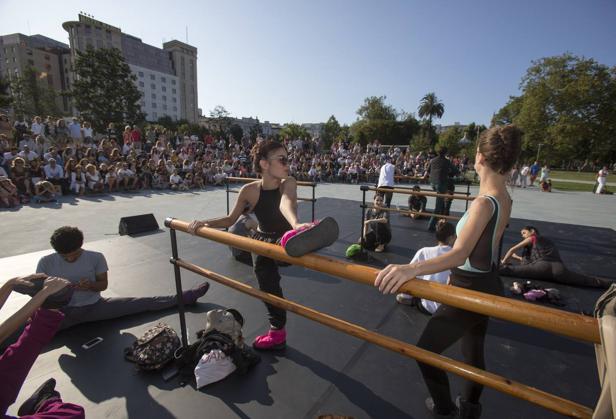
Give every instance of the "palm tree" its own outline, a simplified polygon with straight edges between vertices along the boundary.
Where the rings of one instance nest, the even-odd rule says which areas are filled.
[[[432,121],[433,117],[440,118],[444,115],[444,104],[438,100],[434,92],[432,92],[425,95],[421,100],[420,105],[418,108],[418,113],[419,117],[424,118],[428,117],[428,126],[429,130],[430,142],[431,146],[434,146],[435,138],[432,138]]]

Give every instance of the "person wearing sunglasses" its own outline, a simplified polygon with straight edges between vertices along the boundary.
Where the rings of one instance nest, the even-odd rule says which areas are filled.
[[[286,148],[280,142],[270,140],[257,143],[252,151],[254,171],[260,174],[261,178],[242,187],[235,205],[230,214],[224,217],[200,221],[196,220],[190,224],[189,230],[193,235],[200,227],[230,228],[242,214],[254,212],[259,226],[252,234],[252,238],[269,243],[279,243],[283,235],[289,230],[307,228],[312,224],[300,222],[297,215],[297,184],[295,179],[289,176],[289,161]],[[272,350],[283,349],[286,345],[286,311],[266,303],[266,307],[269,315],[270,328],[266,333],[257,337],[253,343],[253,348],[261,350]],[[278,266],[289,266],[264,256],[253,254],[252,258],[254,272],[261,290],[283,298]]]

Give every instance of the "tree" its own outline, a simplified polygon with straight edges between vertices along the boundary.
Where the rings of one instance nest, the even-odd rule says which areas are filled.
[[[295,123],[288,123],[281,129],[279,133],[279,137],[283,138],[287,137],[292,140],[299,138],[309,138],[310,136],[309,132],[304,128],[300,125]]]
[[[326,147],[330,147],[331,145],[341,132],[341,128],[339,123],[333,114],[331,115],[327,122],[324,125],[322,131],[322,138]]]
[[[238,124],[232,124],[229,129],[230,133],[237,142],[241,141],[241,140],[243,136],[244,135],[243,130]]]
[[[413,115],[403,112],[399,112],[392,106],[385,103],[386,96],[373,96],[365,99],[364,102],[357,111],[359,118],[350,128],[353,140],[364,145],[374,140],[378,140],[383,144],[407,144],[419,126],[417,121]]]
[[[10,82],[6,81],[0,74],[0,109],[7,108],[12,104],[13,100],[12,96],[10,94],[9,90],[10,86]]]
[[[463,147],[459,142],[461,138],[463,138],[465,130],[461,127],[457,126],[454,126],[449,128],[440,134],[438,138],[438,149],[446,147],[449,153],[453,155],[458,155],[463,148]],[[468,139],[468,133],[467,136]]]
[[[610,68],[593,60],[566,53],[559,56],[547,57],[532,62],[520,84],[521,96],[512,97],[506,105],[495,114],[492,123],[513,122],[524,131],[523,153],[529,158],[536,154],[540,143],[550,152],[546,156],[548,161],[557,162],[564,160],[583,160],[589,158],[594,160],[609,161],[616,160],[616,81],[616,67]]]
[[[76,78],[71,90],[68,95],[83,118],[89,120],[97,131],[103,131],[109,122],[113,122],[120,126],[126,124],[137,124],[142,122],[145,116],[141,111],[140,104],[141,94],[135,85],[136,77],[131,71],[119,50],[114,48],[108,49],[103,48],[97,49],[89,48],[84,52],[77,52],[75,63],[75,72]]]
[[[360,118],[360,119],[369,121],[384,120],[395,121],[398,115],[396,110],[390,105],[386,105],[385,102],[386,96],[375,97],[377,96],[372,96],[365,99],[363,104],[356,112]]]
[[[230,114],[223,105],[217,105],[214,109],[210,111],[210,117],[215,126],[217,127],[219,135],[226,135],[231,125],[232,121]]]
[[[19,115],[27,115],[31,116],[40,115],[58,115],[61,113],[56,102],[56,94],[54,89],[45,82],[46,79],[40,75],[35,68],[30,66],[25,68],[22,74],[11,81],[10,88],[12,96],[9,98],[12,102],[14,112]]]
[[[432,92],[425,95],[421,100],[420,104],[418,108],[418,116],[421,118],[427,118],[428,122],[428,129],[430,141],[430,145],[434,145],[436,139],[432,132],[432,121],[434,117],[441,119],[444,113],[444,104],[437,99],[436,94]]]

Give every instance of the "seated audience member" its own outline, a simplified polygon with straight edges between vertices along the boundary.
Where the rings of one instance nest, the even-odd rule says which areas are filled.
[[[86,177],[84,172],[83,174],[82,165],[76,165],[74,170],[71,174],[71,178],[70,189],[73,192],[78,195],[84,195],[86,187]]]
[[[422,213],[426,211],[427,199],[424,195],[409,195],[408,202],[409,210],[417,212],[422,212]],[[420,214],[412,213],[408,216],[413,219],[418,219],[423,216]],[[421,189],[419,185],[415,185],[412,187],[412,191],[417,192],[421,192]]]
[[[102,253],[83,249],[83,234],[78,228],[65,226],[58,229],[52,234],[50,242],[55,252],[40,259],[37,266],[37,272],[52,276],[59,276],[68,280],[73,284],[74,293],[69,303],[63,310],[65,316],[60,329],[68,328],[77,324],[110,319],[143,312],[164,310],[176,306],[178,298],[174,295],[150,297],[101,297],[101,292],[108,288],[108,269],[106,259]],[[209,283],[205,282],[190,290],[184,292],[182,296],[184,304],[191,305],[206,293],[209,287]]]
[[[169,178],[169,184],[171,189],[174,190],[186,190],[187,188],[185,184],[183,179],[181,177],[177,172],[178,171],[174,169],[171,176]]]
[[[87,187],[89,191],[95,193],[99,193],[103,191],[104,187],[104,183],[102,178],[95,165],[93,164],[88,164],[86,167],[86,174],[85,172],[86,177]]]
[[[604,278],[589,276],[568,270],[562,260],[555,244],[548,238],[539,234],[537,228],[530,226],[524,226],[521,231],[522,241],[509,249],[501,261],[500,274],[506,276],[517,277],[525,279],[551,281],[568,285],[602,288],[607,288],[614,282]],[[510,259],[516,259],[520,264],[508,264]],[[516,254],[517,250],[522,250],[522,257]]]
[[[57,164],[56,159],[50,158],[47,163],[43,168],[45,179],[53,184],[61,187],[62,192],[66,193],[68,190],[68,185],[65,178],[63,169],[61,165]]]
[[[378,192],[374,197],[373,204],[374,206],[367,211],[366,218],[364,225],[364,247],[369,250],[373,250],[376,252],[382,252],[386,250],[386,245],[390,242],[392,237],[389,216],[389,212],[383,209],[384,197]]]
[[[20,202],[19,194],[17,188],[8,177],[0,177],[0,204],[7,208],[12,208],[18,206]]]
[[[20,195],[24,197],[22,201],[26,202],[28,197],[31,195],[31,189],[30,184],[31,184],[29,171],[25,164],[25,162],[20,156],[12,160],[11,166],[10,177],[13,183],[17,188]]]
[[[55,186],[49,181],[42,180],[34,184],[34,192],[33,201],[38,203],[53,202],[57,202],[56,191]]]
[[[0,325],[0,345],[22,327],[25,326],[17,341],[9,346],[0,356],[0,412],[3,418],[10,418],[6,413],[8,409],[15,401],[23,384],[40,352],[52,339],[57,331],[64,317],[63,313],[54,308],[50,297],[62,293],[70,283],[62,278],[47,277],[40,290],[19,310]],[[44,382],[18,409],[18,416],[33,418],[85,418],[83,407],[73,404],[63,402],[59,394],[55,389],[55,380],[51,378]],[[4,305],[13,289],[19,286],[24,287],[32,286],[30,279],[41,278],[46,276],[34,275],[30,277],[8,279],[0,288],[0,308]]]
[[[108,190],[110,193],[113,192],[114,188],[118,189],[119,188],[119,184],[117,176],[116,165],[114,164],[110,164],[107,169],[107,173],[105,177],[105,182],[108,186]],[[100,166],[103,167],[103,165]]]
[[[119,163],[120,167],[117,171],[117,180],[118,184],[122,184],[125,190],[133,190],[137,188],[138,177],[137,177],[135,172],[129,168],[128,163]]]
[[[437,241],[437,245],[432,247],[425,247],[418,250],[414,256],[410,263],[415,263],[435,258],[444,254],[450,251],[456,238],[455,227],[441,218],[437,224],[435,233]],[[415,297],[405,293],[398,293],[396,299],[399,303],[409,305],[416,305],[418,309],[426,314],[433,314],[439,307],[440,303]],[[450,273],[449,269],[445,271],[433,274],[417,277],[419,279],[437,282],[443,284],[447,284],[449,279]]]

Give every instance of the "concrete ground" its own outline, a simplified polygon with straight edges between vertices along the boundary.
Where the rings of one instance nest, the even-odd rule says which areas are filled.
[[[0,258],[49,249],[49,238],[54,229],[64,225],[78,226],[84,233],[86,242],[99,240],[117,235],[120,217],[149,213],[154,214],[162,229],[165,217],[172,217],[184,220],[202,219],[220,216],[226,214],[226,200],[224,188],[209,188],[203,191],[181,192],[170,192],[148,191],[131,194],[127,193],[118,193],[111,195],[89,196],[81,198],[70,196],[62,197],[59,204],[27,205],[15,210],[0,210]],[[526,219],[616,229],[616,195],[596,195],[587,192],[557,191],[542,194],[537,188],[515,189],[510,192],[514,203],[512,217]],[[316,197],[332,197],[360,201],[362,194],[357,185],[321,183],[316,188]],[[451,211],[464,211],[465,201],[454,201]],[[393,204],[406,205],[407,196],[394,195]],[[299,187],[299,196],[310,197],[310,188]],[[433,198],[428,199],[428,209],[433,208]],[[476,194],[479,188],[471,187],[471,194]],[[231,203],[235,202],[236,195],[230,195]],[[348,211],[360,211],[359,205]],[[466,191],[466,187],[458,186],[460,192]],[[320,216],[316,202],[316,216]]]

